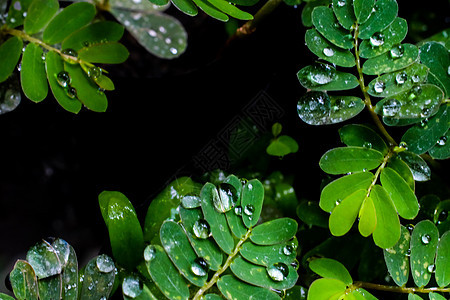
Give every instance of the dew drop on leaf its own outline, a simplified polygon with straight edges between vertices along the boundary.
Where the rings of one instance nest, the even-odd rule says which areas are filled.
[[[236,206],[234,209],[234,213],[239,216],[243,215],[242,214],[242,207],[240,206]]]
[[[445,145],[447,141],[447,137],[446,136],[442,136],[437,142],[438,147],[439,146],[443,146]]]
[[[394,59],[402,57],[404,53],[404,49],[403,45],[397,45],[399,46],[395,46],[390,50],[390,54],[391,58],[395,58]]]
[[[57,74],[56,79],[59,85],[64,88],[68,87],[71,82],[71,78],[68,72],[64,71],[61,71],[61,72]]]
[[[445,221],[446,221],[448,216],[448,212],[446,211],[441,211],[438,217],[437,223],[440,224]]]
[[[363,147],[366,148],[372,148],[372,143],[366,141],[366,142],[363,143]]]
[[[78,54],[75,50],[69,48],[61,50],[61,53],[66,56],[62,56],[63,60],[71,64],[75,64],[79,63],[77,61]],[[70,57],[67,57],[68,56]]]
[[[204,239],[208,238],[210,234],[210,227],[207,221],[203,219],[200,219],[196,221],[193,226],[193,230],[194,234],[197,238]]]
[[[427,269],[429,273],[433,273],[435,270],[435,266],[436,265],[433,264],[429,265]]]
[[[370,44],[374,47],[378,47],[384,44],[384,36],[383,34],[379,32],[375,32],[370,38]]]
[[[408,248],[405,254],[405,256],[410,257],[411,253],[411,250],[409,249]]]
[[[287,265],[283,263],[279,262],[270,266],[266,269],[269,276],[272,280],[281,282],[281,281],[285,280],[289,273],[289,270]]]
[[[399,147],[404,149],[407,150],[408,148],[408,146],[406,142],[403,141],[399,143]]]
[[[12,111],[20,104],[21,100],[21,94],[19,90],[18,83],[16,82],[10,82],[9,78],[8,81],[3,83],[0,86],[0,114],[3,114]]]
[[[102,71],[101,68],[97,67],[94,66],[94,67],[89,68],[88,71],[87,75],[92,78],[95,79],[96,79],[102,75]]]
[[[392,98],[390,98],[385,101],[382,107],[383,113],[384,116],[391,117],[395,116],[400,110],[402,105],[400,101],[396,99]]]
[[[107,273],[108,273],[114,270],[115,266],[113,260],[109,256],[102,254],[103,255],[99,255],[96,260],[96,265],[100,272]]]
[[[316,64],[312,66],[311,71],[307,76],[309,80],[313,83],[317,85],[322,85],[326,84],[330,82],[334,79],[335,75],[335,71],[330,65],[324,64]]]
[[[373,88],[376,93],[382,93],[384,91],[385,87],[385,83],[382,81],[376,81]]]
[[[411,78],[412,82],[415,83],[419,83],[420,81],[420,76],[417,75],[413,75]]]
[[[333,49],[331,48],[324,48],[323,50],[323,54],[328,57],[332,57],[335,53]]]
[[[203,258],[201,257],[197,257],[193,262],[191,266],[191,272],[198,276],[205,276],[209,270],[209,265],[207,261]]]
[[[69,86],[66,91],[67,96],[72,99],[76,98],[77,94],[77,92],[75,88],[71,86]]]
[[[232,209],[236,204],[238,200],[237,192],[235,188],[231,185],[227,183],[223,183],[218,186],[218,197],[213,197],[213,203],[217,211],[221,212],[222,213],[226,212]]]
[[[431,236],[427,234],[426,234],[422,236],[421,239],[422,243],[425,244],[429,244],[429,243],[431,240]]]
[[[153,245],[149,245],[145,248],[144,253],[144,259],[146,262],[150,262],[154,257],[155,259],[156,251],[156,250],[154,246]]]
[[[255,207],[253,205],[249,204],[247,205],[246,205],[244,209],[244,213],[248,216],[254,215],[253,214],[253,213],[255,209]]]
[[[287,256],[291,255],[294,250],[292,246],[292,245],[289,244],[287,245],[283,248],[283,253]]]
[[[179,51],[175,48],[172,47],[168,50],[174,55],[176,55],[178,52]]]
[[[344,0],[339,0],[337,3],[338,6],[341,7],[345,6],[346,5],[346,1]]]
[[[201,204],[201,200],[198,196],[190,195],[185,195],[181,200],[181,204],[184,208],[189,209],[199,207]]]
[[[428,123],[428,119],[424,119],[420,122],[419,126],[420,124],[420,127],[425,128],[426,128],[426,127]]]
[[[403,72],[396,74],[396,83],[400,85],[404,84],[407,80],[408,79],[408,75],[404,72]]]
[[[123,294],[131,298],[135,298],[139,296],[142,292],[143,288],[138,277],[134,275],[130,276],[128,276],[124,278],[122,286]]]

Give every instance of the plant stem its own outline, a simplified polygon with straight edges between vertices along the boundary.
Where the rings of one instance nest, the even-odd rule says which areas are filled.
[[[412,287],[408,287],[390,286],[371,283],[363,282],[361,282],[357,281],[359,282],[354,282],[352,286],[353,289],[362,288],[372,289],[376,290],[392,292],[401,293],[421,293],[442,292],[450,292],[450,288],[442,288],[436,287],[428,288]]]
[[[250,236],[252,232],[251,227],[247,232],[244,237],[240,239],[236,246],[234,250],[228,257],[225,263],[213,276],[210,281],[205,283],[205,285],[200,288],[197,292],[193,299],[194,300],[199,300],[203,294],[205,292],[215,284],[219,278],[219,277],[231,264],[234,258],[239,252],[242,245]]]
[[[355,60],[358,73],[359,77],[358,81],[362,92],[364,96],[364,103],[377,127],[387,140],[390,147],[397,146],[397,144],[390,134],[389,134],[381,121],[378,116],[375,112],[373,105],[372,105],[370,96],[367,91],[367,87],[365,86],[363,73],[362,71],[360,58],[359,53],[359,46],[358,42],[359,32],[359,27],[357,23],[355,23],[354,35],[355,47]]]

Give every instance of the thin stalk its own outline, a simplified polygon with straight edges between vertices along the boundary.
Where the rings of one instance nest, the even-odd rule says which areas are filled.
[[[251,20],[247,22],[239,28],[237,29],[235,34],[233,38],[236,37],[240,38],[250,34],[254,32],[255,31],[257,26],[281,4],[283,0],[268,0],[258,11],[254,16],[253,20]]]
[[[363,282],[361,282],[357,281],[359,282],[354,282],[352,286],[350,287],[353,289],[361,288],[377,290],[390,292],[403,293],[421,293],[442,292],[450,292],[450,288],[442,288],[436,287],[428,288],[412,287],[408,287],[390,286],[378,284]]]
[[[234,258],[239,252],[243,243],[250,237],[252,229],[249,229],[243,238],[240,239],[236,246],[234,250],[228,257],[225,263],[213,276],[210,281],[205,283],[197,292],[193,299],[194,300],[199,300],[203,294],[204,293],[216,283],[220,276],[231,264]]]

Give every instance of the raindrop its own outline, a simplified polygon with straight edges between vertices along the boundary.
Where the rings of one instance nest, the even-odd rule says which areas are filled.
[[[436,265],[433,264],[429,265],[427,269],[429,273],[433,273],[435,270],[435,266]]]
[[[168,36],[165,40],[166,45],[167,44],[171,44],[172,42],[172,41]]]
[[[155,30],[151,29],[149,31],[148,29],[148,34],[152,37],[156,37],[157,36],[157,32]]]
[[[419,83],[420,81],[420,76],[417,75],[413,75],[411,78],[412,82],[415,83]]]
[[[405,83],[407,81],[408,77],[408,76],[405,72],[401,72],[396,75],[396,80],[397,84],[401,85]]]
[[[405,227],[409,230],[408,231],[412,232],[413,231],[415,226],[413,224],[409,224]]]
[[[283,253],[287,256],[291,255],[294,250],[292,246],[292,245],[289,244],[287,245],[283,248]]]
[[[174,55],[176,55],[178,52],[179,51],[175,48],[172,47],[168,50]]]
[[[328,57],[332,57],[335,53],[333,49],[331,48],[324,48],[323,50],[323,54]]]
[[[200,197],[192,195],[185,195],[181,200],[181,204],[184,208],[189,209],[193,208],[200,207],[201,203],[201,201]]]
[[[63,58],[66,62],[73,64],[76,64],[77,62],[78,53],[75,50],[68,48],[66,49],[61,50],[61,53],[64,55]],[[67,57],[68,56],[70,57]]]
[[[437,142],[437,145],[441,146],[445,146],[446,142],[447,142],[447,138],[446,136],[442,136]]]
[[[336,207],[337,206],[341,203],[342,199],[337,199],[335,202]]]
[[[107,273],[108,273],[114,270],[115,266],[113,260],[108,256],[104,254],[100,255],[99,255],[96,260],[96,265],[100,272]]]
[[[17,2],[14,2],[13,6],[15,10],[19,11],[22,10],[21,4],[20,1],[15,1]]]
[[[71,79],[69,73],[65,71],[61,71],[61,72],[57,74],[56,79],[59,85],[64,88],[68,87],[71,82]]]
[[[346,1],[344,0],[339,0],[337,3],[338,6],[341,7],[345,6],[346,5]]]
[[[382,81],[376,81],[373,88],[376,93],[382,93],[384,91],[385,87],[385,83]]]
[[[20,103],[21,99],[21,95],[16,86],[10,83],[8,84],[4,84],[0,86],[0,114],[6,113],[14,110]]]
[[[367,141],[363,143],[363,147],[366,148],[372,148],[372,143]]]
[[[411,253],[411,250],[409,249],[408,248],[405,254],[407,257],[410,257]]]
[[[156,254],[156,250],[154,246],[153,245],[149,245],[145,248],[144,253],[144,258],[146,262],[148,262],[155,258]]]
[[[196,221],[193,226],[193,231],[196,237],[201,239],[205,239],[209,237],[210,233],[210,227],[207,221],[203,219],[200,219]]]
[[[255,209],[255,207],[253,205],[249,204],[247,205],[246,205],[244,209],[244,213],[248,216],[254,215],[253,214],[253,213]]]
[[[335,70],[329,65],[325,64],[314,64],[311,71],[307,76],[308,78],[313,84],[317,85],[321,85],[326,84],[330,82],[334,79],[335,74]]]
[[[236,204],[238,200],[238,197],[236,189],[231,184],[225,183],[223,183],[218,186],[218,198],[216,194],[213,197],[213,203],[217,211],[224,213],[232,209]]]
[[[290,265],[297,271],[299,268],[299,262],[296,258]]]
[[[370,44],[374,47],[378,47],[384,44],[384,35],[382,33],[378,32],[375,32],[370,38]]]
[[[404,53],[404,49],[403,45],[397,45],[399,46],[395,46],[390,50],[390,54],[391,58],[396,59],[402,57]]]
[[[162,26],[160,26],[159,29],[160,32],[163,33],[163,34],[167,32],[166,28]]]
[[[92,78],[95,79],[96,79],[102,75],[102,69],[98,67],[95,66],[90,68],[89,67],[87,75]]]
[[[17,66],[17,69],[20,73],[21,69],[21,64],[20,62]]]
[[[242,207],[240,206],[236,206],[234,209],[235,214],[239,216],[243,215],[242,214]]]
[[[420,116],[424,118],[429,117],[431,114],[431,110],[429,109],[430,108],[424,107],[421,112]]]
[[[422,236],[421,239],[422,243],[426,245],[427,244],[429,244],[431,240],[431,236],[427,234],[426,234]]]
[[[408,148],[408,146],[406,142],[403,141],[399,143],[399,147],[404,149],[407,150]]]
[[[420,123],[420,127],[425,128],[426,127],[428,123],[428,119],[423,119]]]
[[[448,214],[448,212],[446,211],[441,211],[438,217],[438,224],[439,224],[447,220]]]
[[[269,276],[272,280],[281,282],[281,281],[285,280],[289,273],[289,270],[287,265],[283,263],[279,262],[270,266],[266,269]]]
[[[393,117],[400,111],[402,103],[396,99],[390,98],[392,99],[387,99],[384,103],[382,107],[383,111],[383,115],[389,117]]]
[[[201,257],[197,257],[193,262],[191,266],[191,272],[198,276],[206,276],[208,271],[209,271],[209,265],[207,261],[203,258]]]
[[[67,96],[72,99],[75,99],[77,96],[77,92],[75,88],[71,86],[69,86],[66,91]]]
[[[128,276],[124,278],[122,285],[123,294],[131,298],[135,298],[139,296],[142,292],[142,285],[139,279],[136,275],[131,275],[133,276]]]

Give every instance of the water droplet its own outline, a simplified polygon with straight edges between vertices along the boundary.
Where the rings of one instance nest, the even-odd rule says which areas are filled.
[[[375,32],[370,38],[370,44],[374,47],[378,47],[384,44],[384,35],[382,33],[378,32]]]
[[[113,260],[108,256],[104,254],[100,255],[99,255],[96,260],[96,265],[100,272],[107,273],[108,273],[114,270],[115,266]]]
[[[294,260],[290,265],[297,271],[299,268],[299,261],[296,259],[294,259]]]
[[[407,228],[409,232],[412,232],[413,231],[415,226],[413,224],[409,224],[405,227]]]
[[[428,123],[428,119],[423,119],[420,123],[420,127],[425,128],[426,128],[426,127]]]
[[[408,148],[408,146],[406,142],[403,141],[399,143],[399,147],[404,149],[407,150]]]
[[[142,283],[140,282],[139,277],[135,275],[131,275],[124,278],[122,285],[122,288],[123,294],[131,298],[135,298],[141,294],[143,289],[142,287]]]
[[[23,10],[22,9],[20,1],[16,1],[15,3],[14,1],[13,8],[18,11],[19,11]]]
[[[315,85],[321,85],[326,84],[330,82],[334,79],[335,75],[335,69],[329,65],[325,64],[320,64],[320,63],[312,66],[311,71],[307,76],[310,81]]]
[[[425,107],[424,107],[421,112],[420,116],[424,118],[426,118],[430,116],[432,111],[429,108]]]
[[[193,231],[196,237],[201,239],[205,239],[209,237],[210,233],[210,227],[207,221],[203,219],[200,219],[196,221],[193,226]]]
[[[396,99],[392,98],[390,98],[385,101],[382,107],[383,113],[384,116],[391,117],[395,116],[400,110],[402,105],[401,102]]]
[[[181,200],[181,204],[184,208],[188,209],[200,207],[201,205],[201,201],[200,197],[192,195],[185,195]]]
[[[426,234],[422,236],[421,239],[422,243],[425,244],[429,244],[431,240],[431,236],[427,234]]]
[[[191,272],[198,276],[206,276],[209,270],[209,265],[207,261],[203,258],[201,257],[197,257],[193,262],[191,266]]]
[[[90,68],[89,67],[87,75],[92,78],[95,79],[96,79],[102,75],[102,71],[101,68],[95,66]]]
[[[448,214],[448,212],[446,211],[441,211],[438,216],[438,221],[437,223],[439,224],[447,220]]]
[[[445,146],[446,142],[447,142],[447,138],[446,136],[442,136],[437,142],[437,145],[441,146]]]
[[[408,248],[405,254],[405,256],[410,257],[411,253],[411,250],[409,249]]]
[[[247,205],[246,205],[244,209],[244,213],[248,216],[254,215],[253,214],[253,213],[255,209],[255,207],[253,205],[249,204]]]
[[[367,141],[363,143],[363,147],[366,148],[372,148],[372,143]]]
[[[346,5],[346,1],[344,0],[339,0],[337,3],[338,6],[341,7],[345,6]]]
[[[338,199],[335,201],[335,205],[338,206],[342,201],[342,199]]]
[[[391,58],[396,59],[402,57],[404,53],[404,49],[403,45],[397,45],[399,46],[395,46],[390,50],[390,54]]]
[[[167,33],[167,31],[165,27],[161,26],[158,28],[160,32],[164,34],[165,33]]]
[[[156,37],[157,36],[157,32],[155,30],[151,29],[149,31],[148,29],[148,34],[152,37]]]
[[[77,61],[78,54],[75,50],[68,48],[66,49],[61,50],[61,52],[64,56],[63,57],[64,61],[65,61],[71,64],[75,64],[79,63]]]
[[[448,66],[447,73],[450,77],[450,66]]]
[[[384,91],[385,87],[385,83],[382,81],[376,81],[373,88],[376,93],[382,93]]]
[[[323,50],[323,54],[328,57],[332,57],[335,53],[333,49],[331,48],[324,48]]]
[[[61,72],[57,74],[56,79],[59,85],[64,88],[68,87],[71,82],[71,79],[69,73],[65,71],[61,71]]]
[[[144,258],[146,262],[148,262],[155,258],[156,254],[156,249],[153,245],[149,245],[145,248],[144,253]]]
[[[77,97],[77,92],[75,88],[71,86],[70,86],[66,89],[66,93],[69,98],[74,99]]]
[[[433,273],[435,270],[435,266],[436,265],[433,264],[429,265],[427,269],[429,273]]]
[[[178,52],[179,51],[175,48],[172,47],[168,50],[174,55],[176,55]]]
[[[405,73],[407,72],[401,72],[396,75],[396,80],[397,84],[401,85],[405,83],[407,81],[408,77],[409,76]]]
[[[240,206],[236,206],[234,209],[235,214],[239,216],[243,215],[242,214],[242,207]]]
[[[168,37],[164,40],[166,44],[171,44],[172,42],[172,40]]]
[[[289,272],[288,266],[286,264],[279,262],[277,263],[276,263],[271,266],[267,267],[267,269],[266,269],[269,276],[272,280],[281,282],[282,281],[288,276]]]
[[[292,246],[292,245],[289,244],[287,245],[283,248],[283,253],[287,256],[291,255],[294,250]]]
[[[238,200],[238,197],[236,189],[231,184],[225,183],[223,183],[218,186],[217,192],[218,190],[218,198],[216,194],[213,197],[213,203],[217,211],[224,213],[232,209],[236,204]]]
[[[415,83],[419,83],[420,81],[420,76],[417,75],[413,75],[411,78],[412,82]]]

